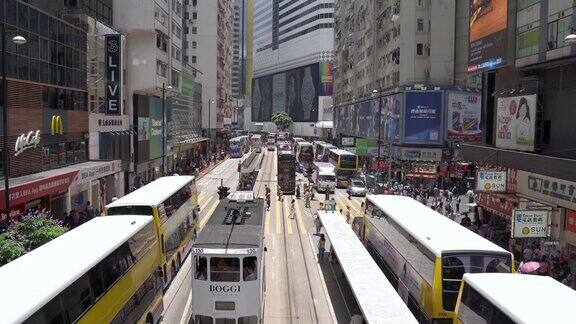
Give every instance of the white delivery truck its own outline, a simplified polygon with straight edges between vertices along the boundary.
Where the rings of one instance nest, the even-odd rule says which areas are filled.
[[[328,190],[330,192],[334,192],[336,183],[336,172],[335,167],[331,163],[321,162],[314,162],[314,171],[311,180],[315,187],[316,191],[320,192]]]

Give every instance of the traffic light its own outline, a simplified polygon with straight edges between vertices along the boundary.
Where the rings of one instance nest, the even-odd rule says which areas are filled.
[[[221,200],[225,198],[229,195],[229,188],[227,187],[221,186],[217,188],[219,189],[218,190],[219,200]]]

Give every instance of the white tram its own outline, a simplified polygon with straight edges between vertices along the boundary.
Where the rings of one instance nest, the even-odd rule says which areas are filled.
[[[195,323],[208,324],[218,323],[243,324],[254,324],[262,322],[263,310],[264,270],[263,226],[264,202],[262,198],[255,199],[252,192],[236,192],[220,202],[217,208],[200,233],[192,247],[194,274],[192,278],[192,315]]]

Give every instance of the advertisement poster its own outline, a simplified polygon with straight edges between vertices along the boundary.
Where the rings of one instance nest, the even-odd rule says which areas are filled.
[[[513,230],[512,237],[517,238],[524,238],[528,237],[535,238],[548,236],[548,211],[544,210],[514,210],[513,225],[512,223]]]
[[[507,32],[508,0],[482,0],[480,1],[470,1],[469,10],[469,37],[470,41],[469,45],[468,70],[469,73],[476,73],[500,67],[506,63],[507,41]]]
[[[442,92],[413,91],[411,92],[406,92],[405,119],[404,130],[404,140],[406,143],[429,144],[441,144],[443,141],[442,118]]]
[[[476,191],[497,192],[506,192],[507,175],[507,171],[477,171]]]
[[[531,95],[512,97],[498,98],[497,113],[497,126],[496,147],[500,148],[524,151],[534,151],[535,129],[537,101],[537,95]]]
[[[160,98],[152,97],[150,99],[149,124],[149,129],[148,133],[149,143],[149,158],[150,160],[158,158],[162,156],[163,152],[163,136],[162,105],[162,101]]]
[[[320,96],[333,96],[333,73],[334,61],[323,61],[319,63],[320,85]]]
[[[472,93],[458,93],[452,92],[447,94],[448,102],[447,122],[448,136],[448,140],[458,140],[466,142],[481,142],[482,138],[482,130],[480,129],[481,113],[481,95]]]
[[[394,142],[398,142],[400,139],[400,128],[399,121],[400,123],[401,100],[401,94],[396,94],[382,98],[382,102],[383,106],[381,113],[381,135],[382,139]]]
[[[147,117],[138,117],[138,141],[144,141],[149,140],[149,118]]]

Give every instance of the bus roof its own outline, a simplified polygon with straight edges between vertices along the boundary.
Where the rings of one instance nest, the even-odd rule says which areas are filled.
[[[305,141],[297,141],[295,145],[300,146],[312,146],[312,143]]]
[[[0,286],[2,290],[0,301],[2,308],[0,315],[0,323],[21,323],[33,314],[122,244],[153,220],[152,216],[117,216],[113,217],[97,217],[82,225],[45,244],[0,268]]]
[[[322,141],[317,141],[313,143],[316,145],[317,145],[327,148],[335,148],[337,147],[333,145]]]
[[[333,164],[325,162],[314,162],[314,166],[318,169],[318,172],[322,174],[329,173],[334,173],[336,168]]]
[[[468,273],[463,276],[465,282],[494,304],[515,322],[520,323],[574,323],[574,311],[576,307],[576,292],[563,284],[548,276],[506,273],[482,273],[474,274]]]
[[[396,290],[389,281],[340,213],[332,212],[318,211],[318,214],[339,262],[367,323],[417,323],[416,319],[398,294]]]
[[[263,230],[264,201],[261,197],[252,201],[233,201],[229,199],[222,200],[204,227],[199,234],[193,245],[197,247],[220,249],[249,248],[258,247],[262,244]],[[237,210],[241,213],[238,221],[234,222],[232,218],[232,214],[233,210]]]
[[[341,149],[333,148],[335,149],[330,149],[330,152],[333,152],[338,155],[351,155],[353,156],[356,155],[348,151]]]
[[[157,206],[163,202],[195,178],[192,176],[164,176],[150,183],[107,205],[106,208],[122,206]]]
[[[368,195],[367,199],[373,203],[378,208],[384,212],[403,228],[412,236],[433,252],[437,257],[441,257],[443,252],[487,251],[491,251],[501,253],[510,253],[495,244],[471,231],[415,200],[409,197],[393,195]],[[379,227],[383,226],[383,221],[376,217],[370,217],[370,222]]]

